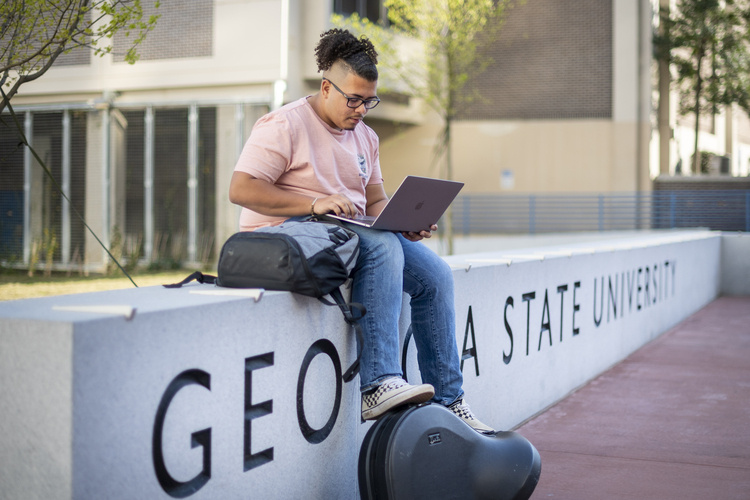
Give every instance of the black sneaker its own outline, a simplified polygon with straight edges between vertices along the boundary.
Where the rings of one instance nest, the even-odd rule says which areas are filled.
[[[468,425],[481,434],[489,435],[493,435],[497,432],[490,427],[478,420],[475,416],[466,402],[461,398],[450,405],[448,408],[450,410]]]
[[[373,420],[378,418],[388,411],[400,406],[410,403],[423,403],[429,401],[434,395],[434,389],[430,384],[410,385],[400,377],[392,377],[385,380],[373,391],[362,395],[362,420]]]

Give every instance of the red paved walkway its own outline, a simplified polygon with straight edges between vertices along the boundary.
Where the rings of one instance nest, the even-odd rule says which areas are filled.
[[[536,446],[542,456],[542,475],[532,499],[677,499],[681,500],[750,499],[750,297],[724,297],[718,299],[518,430]]]

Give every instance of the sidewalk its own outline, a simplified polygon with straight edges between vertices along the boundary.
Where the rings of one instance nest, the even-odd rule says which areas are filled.
[[[542,475],[532,499],[678,499],[683,500],[750,499],[750,297],[721,297],[517,430],[536,446],[542,456]]]

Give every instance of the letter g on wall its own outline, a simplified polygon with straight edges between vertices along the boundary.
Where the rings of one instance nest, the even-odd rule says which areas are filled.
[[[194,448],[199,446],[203,447],[202,471],[191,479],[184,482],[178,481],[171,476],[167,470],[164,461],[162,442],[164,421],[170,404],[175,396],[182,388],[193,384],[202,386],[210,391],[210,374],[202,370],[196,369],[191,369],[182,372],[174,378],[165,391],[158,407],[154,424],[152,447],[153,464],[158,481],[165,492],[175,498],[184,498],[193,494],[205,485],[211,477],[211,427],[194,432],[191,436],[191,446]]]

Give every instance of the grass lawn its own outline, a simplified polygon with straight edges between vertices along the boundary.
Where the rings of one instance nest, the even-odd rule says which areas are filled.
[[[115,276],[91,275],[87,277],[75,275],[69,276],[65,273],[54,273],[46,278],[41,271],[36,273],[34,277],[29,278],[26,271],[4,270],[0,274],[0,301],[38,297],[119,289],[135,287],[128,278],[121,274]],[[131,275],[136,284],[140,287],[161,285],[179,282],[191,273],[191,270],[173,270],[158,272],[143,272]],[[215,274],[215,271],[205,271],[210,274]]]

